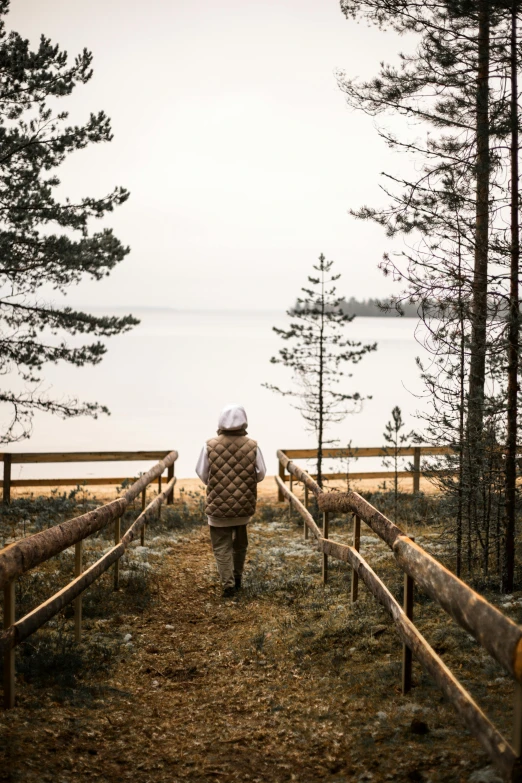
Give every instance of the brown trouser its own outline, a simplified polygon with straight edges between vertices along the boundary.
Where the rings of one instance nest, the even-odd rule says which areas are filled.
[[[210,526],[210,535],[213,552],[215,557],[220,578],[223,588],[234,587],[235,583],[234,578],[242,575],[248,545],[247,524],[223,527]]]

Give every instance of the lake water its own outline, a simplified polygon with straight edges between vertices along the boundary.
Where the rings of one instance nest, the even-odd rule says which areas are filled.
[[[133,309],[141,324],[130,333],[108,340],[108,353],[99,367],[86,368],[50,367],[45,371],[46,387],[54,395],[74,395],[106,404],[112,413],[95,421],[88,419],[62,421],[46,415],[36,415],[31,439],[12,446],[12,451],[177,449],[180,455],[176,470],[178,476],[191,478],[201,445],[215,433],[219,410],[229,402],[243,403],[249,416],[249,432],[261,445],[270,474],[277,472],[276,449],[314,447],[314,434],[305,431],[302,418],[285,399],[261,387],[264,381],[283,386],[290,384],[289,370],[269,363],[283,343],[271,329],[272,325],[287,326],[288,318],[280,312],[201,312]],[[426,405],[417,395],[422,392],[414,357],[424,352],[414,338],[415,319],[360,317],[346,327],[351,339],[378,343],[378,350],[353,368],[353,378],[345,380],[345,389],[374,397],[363,404],[363,411],[349,416],[327,434],[344,446],[350,439],[355,446],[382,446],[382,433],[393,406],[400,405],[409,428],[416,425],[414,413]],[[77,465],[13,465],[13,478],[58,476],[132,475],[147,467],[147,463]],[[359,471],[379,469],[381,461],[365,459],[352,468]]]

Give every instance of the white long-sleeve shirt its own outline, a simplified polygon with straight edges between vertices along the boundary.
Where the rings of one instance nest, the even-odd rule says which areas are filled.
[[[210,466],[208,455],[207,443],[205,443],[200,453],[196,468],[196,473],[203,483],[207,485],[209,476]],[[249,517],[233,518],[228,519],[224,518],[209,517],[208,520],[209,525],[217,527],[225,527],[246,524],[250,518]],[[256,470],[256,478],[258,483],[262,481],[266,475],[266,467],[262,453],[258,445],[257,449],[255,466]]]

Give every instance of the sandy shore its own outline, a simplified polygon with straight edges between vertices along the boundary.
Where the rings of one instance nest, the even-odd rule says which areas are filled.
[[[70,486],[52,487],[27,487],[13,487],[10,494],[13,499],[32,495],[49,496],[55,491],[59,494],[68,493],[75,488]],[[195,477],[186,479],[179,479],[176,484],[175,497],[179,498],[181,493],[187,498],[198,493],[204,494],[205,488],[201,481]],[[277,487],[274,476],[268,476],[258,486],[258,495],[260,500],[267,502],[277,502]],[[117,487],[113,486],[101,485],[84,487],[86,492],[105,502],[115,499],[118,495]],[[350,487],[356,491],[377,491],[383,482],[375,479],[351,481]],[[434,485],[426,479],[421,479],[420,487],[423,492],[431,494],[436,491]],[[328,489],[335,489],[339,491],[346,491],[346,482],[336,481],[326,484]],[[401,491],[412,492],[412,479],[405,479],[399,483]],[[303,497],[303,487],[297,481],[294,485],[294,491],[298,497]],[[153,483],[149,488],[148,492],[154,494],[157,490],[157,484]],[[389,478],[386,482],[386,488],[391,490],[393,485]]]

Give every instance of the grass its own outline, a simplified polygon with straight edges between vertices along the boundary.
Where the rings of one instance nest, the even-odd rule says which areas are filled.
[[[54,489],[50,496],[33,496],[13,499],[9,505],[0,505],[0,549],[12,540],[31,534],[58,524],[72,517],[86,512],[99,505],[95,498],[86,490],[79,487],[68,492],[60,493]]]

